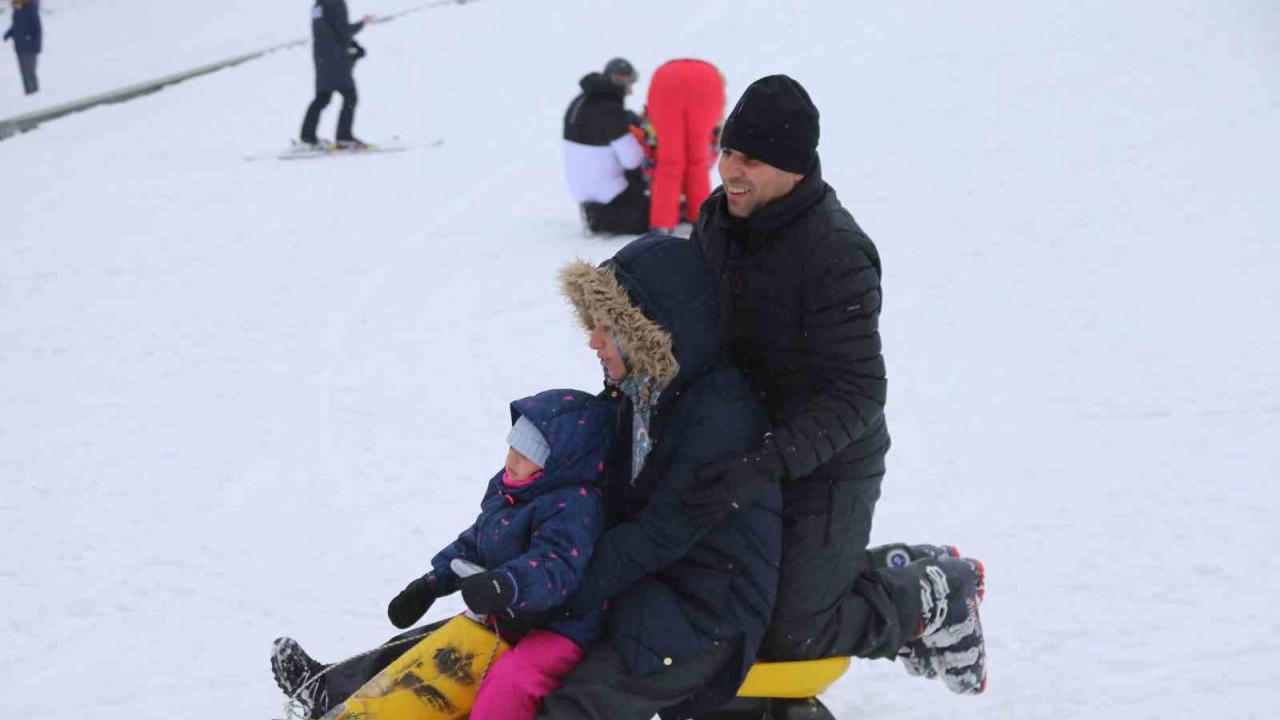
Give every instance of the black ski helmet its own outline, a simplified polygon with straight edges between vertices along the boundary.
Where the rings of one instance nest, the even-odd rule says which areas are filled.
[[[611,59],[606,63],[603,73],[606,77],[610,77],[615,74],[628,77],[633,83],[638,77],[634,67],[628,60],[619,57]]]

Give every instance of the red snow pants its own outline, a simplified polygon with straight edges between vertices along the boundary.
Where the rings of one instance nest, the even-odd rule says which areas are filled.
[[[685,196],[685,214],[691,223],[696,222],[699,208],[710,193],[711,152],[713,132],[722,119],[725,99],[723,78],[715,66],[705,61],[684,59],[666,62],[655,71],[648,90],[647,115],[657,139],[656,161],[651,186],[650,226],[672,229],[680,220],[680,197]]]

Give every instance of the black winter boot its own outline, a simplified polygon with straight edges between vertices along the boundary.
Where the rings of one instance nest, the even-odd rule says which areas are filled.
[[[271,659],[272,674],[278,687],[290,698],[301,705],[310,717],[319,719],[328,709],[329,705],[325,678],[321,677],[312,682],[307,682],[325,670],[326,666],[314,660],[292,638],[282,637],[274,641]]]
[[[896,543],[870,548],[866,551],[870,557],[870,567],[877,568],[903,567],[915,561],[929,559],[953,558],[960,557],[960,553],[957,547],[952,545],[930,545],[926,544],[910,545]]]
[[[941,678],[948,689],[960,694],[981,694],[986,688],[985,644],[978,608],[985,595],[985,568],[977,559],[946,557],[940,559],[916,561],[903,568],[895,568],[887,571],[896,575],[899,571],[916,579],[915,588],[895,583],[900,590],[894,596],[897,605],[908,610],[905,618],[917,623],[911,638],[898,653],[908,674],[930,678]]]

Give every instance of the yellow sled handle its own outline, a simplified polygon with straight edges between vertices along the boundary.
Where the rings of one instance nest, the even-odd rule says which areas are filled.
[[[741,697],[772,698],[786,698],[790,699],[814,697],[824,692],[840,677],[846,672],[850,664],[850,657],[834,657],[817,660],[786,662],[757,662],[751,669],[737,695]]]

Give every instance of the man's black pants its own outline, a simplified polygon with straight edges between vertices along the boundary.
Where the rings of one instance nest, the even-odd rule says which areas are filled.
[[[588,229],[594,233],[627,234],[644,234],[648,229],[650,200],[646,192],[646,184],[640,172],[629,173],[629,180],[627,188],[609,203],[583,203],[582,207]]]
[[[882,476],[834,481],[796,479],[784,482],[783,551],[777,605],[758,658],[775,661],[807,660],[838,656],[893,657],[906,640],[902,618],[892,599],[919,589],[897,589],[897,572],[873,569],[867,549],[875,505],[879,498]]]
[[[341,141],[354,139],[352,132],[355,110],[358,100],[357,92],[354,86],[349,88],[317,90],[316,96],[306,111],[300,137],[303,142],[314,144],[317,140],[317,128],[321,113],[330,102],[334,92],[340,93],[343,99],[343,104],[339,115],[336,140]]]

